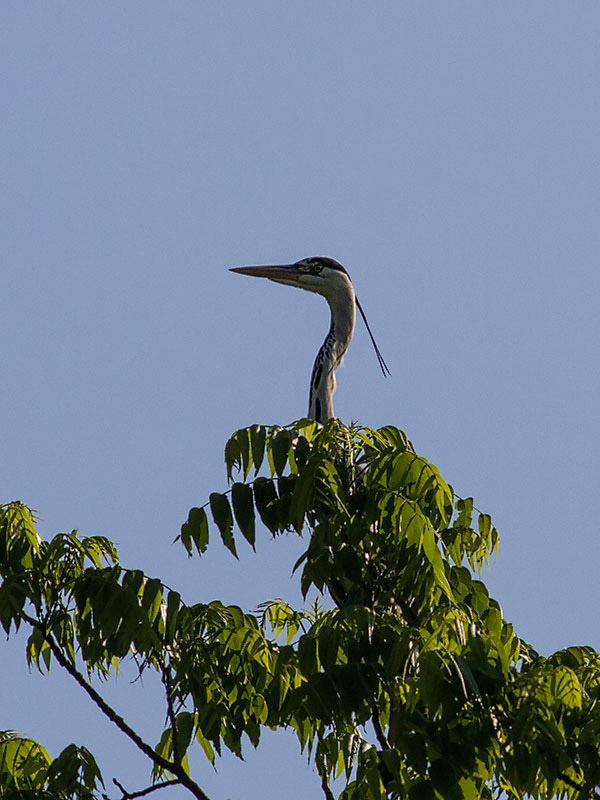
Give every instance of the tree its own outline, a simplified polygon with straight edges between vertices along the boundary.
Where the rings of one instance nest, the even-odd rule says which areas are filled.
[[[192,508],[178,538],[189,555],[205,552],[213,528],[234,556],[239,533],[254,547],[257,518],[276,536],[287,530],[307,535],[307,549],[296,565],[305,598],[311,586],[333,598],[333,608],[320,603],[298,610],[279,600],[266,601],[259,616],[216,602],[188,605],[158,580],[120,565],[114,545],[105,538],[60,534],[47,543],[39,538],[30,509],[16,502],[2,507],[0,517],[0,622],[8,635],[28,625],[27,662],[42,671],[57,665],[68,672],[93,701],[152,762],[154,788],[178,783],[200,800],[207,796],[188,771],[187,750],[198,745],[212,763],[225,747],[240,756],[244,739],[257,748],[263,728],[291,728],[319,771],[325,800],[333,800],[332,780],[340,777],[342,800],[495,798],[501,796],[597,798],[600,781],[600,656],[589,647],[570,647],[545,658],[517,636],[477,576],[499,543],[489,515],[475,510],[472,498],[458,498],[433,465],[417,454],[403,432],[390,426],[378,430],[302,420],[284,428],[255,426],[235,432],[224,450],[230,491],[212,494],[205,508]],[[40,744],[8,731],[0,739],[0,796],[88,799],[105,793],[100,771],[90,751],[72,744],[53,760]],[[153,670],[164,683],[167,725],[157,745],[147,744],[102,698],[97,682],[128,660],[133,660],[140,674]]]

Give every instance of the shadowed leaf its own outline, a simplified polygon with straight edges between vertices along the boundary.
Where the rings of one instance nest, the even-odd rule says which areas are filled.
[[[232,485],[232,503],[236,522],[239,527],[242,534],[254,549],[255,538],[254,510],[252,489],[244,483],[237,482]]]
[[[237,555],[233,533],[233,517],[231,507],[228,499],[226,495],[218,493],[211,493],[209,500],[214,521],[220,532],[224,544],[232,553],[237,559]]]

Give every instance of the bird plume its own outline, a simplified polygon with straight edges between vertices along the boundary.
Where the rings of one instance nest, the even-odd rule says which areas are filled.
[[[373,345],[378,361],[380,367],[384,377],[391,376],[391,373],[378,347],[369,325],[364,311],[357,298],[355,298],[357,306],[364,322]]]

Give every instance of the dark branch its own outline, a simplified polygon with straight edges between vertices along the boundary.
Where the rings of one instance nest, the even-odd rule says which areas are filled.
[[[134,800],[132,799],[145,796],[155,791],[171,786],[177,785],[181,782],[177,779],[175,779],[152,785],[145,789],[134,792],[128,792],[120,783],[117,779],[113,778],[113,782],[122,793],[122,798],[119,800]],[[108,795],[104,794],[102,796],[105,800],[109,800]]]
[[[381,748],[378,752],[379,757],[379,762],[378,766],[380,775],[384,785],[388,791],[390,785],[394,778],[393,775],[385,763],[383,758],[383,754],[391,749],[390,742],[383,729],[380,718],[379,709],[375,706],[372,716],[372,721],[377,740]]]
[[[378,742],[380,746],[383,750],[390,750],[390,745],[382,727],[379,713],[379,709],[375,706],[372,716],[372,720],[375,732]]]
[[[172,735],[174,761],[180,766],[182,762],[179,741],[179,736],[177,726],[177,721],[173,701],[170,670],[168,666],[163,666],[163,680],[165,688],[169,723],[171,727]]]
[[[162,757],[133,730],[127,723],[101,696],[66,657],[52,635],[41,622],[23,612],[23,617],[29,624],[42,632],[56,660],[75,680],[108,719],[112,722],[150,759],[158,766],[176,776],[178,782],[191,792],[199,800],[211,800],[188,775],[180,764],[171,761]]]
[[[336,800],[329,786],[328,778],[326,774],[321,774],[321,784],[326,800]]]
[[[578,783],[564,773],[559,773],[557,778],[568,785],[572,788],[577,790],[581,792],[586,789],[585,785]],[[589,797],[595,800],[600,799],[600,794],[590,787],[589,792]]]
[[[417,625],[418,617],[414,610],[412,609],[411,605],[398,596],[395,599],[402,613],[404,620],[410,625],[415,626]]]
[[[341,609],[348,605],[348,599],[347,594],[342,587],[341,582],[335,578],[331,578],[327,583],[327,587],[330,595],[337,607]]]

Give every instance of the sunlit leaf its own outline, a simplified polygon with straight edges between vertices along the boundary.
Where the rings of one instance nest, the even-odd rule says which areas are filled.
[[[462,499],[457,499],[456,504],[456,508],[458,512],[458,515],[455,523],[456,527],[470,528],[472,519],[473,509],[473,498],[466,498]]]
[[[212,765],[215,761],[215,753],[210,741],[203,733],[200,729],[197,729],[195,734],[196,738],[202,749],[206,757]]]
[[[103,679],[127,665],[163,684],[167,724],[156,749],[167,761],[177,756],[184,772],[190,771],[186,752],[201,749],[213,764],[225,748],[240,757],[248,742],[257,747],[264,728],[292,730],[322,781],[337,778],[334,794],[344,800],[389,800],[393,797],[482,800],[505,796],[583,800],[597,784],[600,683],[600,655],[590,647],[569,647],[545,658],[518,637],[477,572],[497,545],[498,536],[489,516],[479,512],[476,530],[472,528],[473,499],[457,499],[434,465],[415,452],[405,435],[390,425],[377,431],[333,419],[323,425],[304,419],[283,428],[255,426],[237,431],[226,445],[227,472],[258,473],[266,453],[273,477],[233,483],[230,494],[210,494],[211,516],[226,546],[235,554],[233,524],[254,547],[256,510],[270,532],[307,531],[307,549],[295,564],[302,565],[301,592],[320,591],[310,607],[296,611],[282,600],[268,602],[255,613],[203,597],[201,573],[197,595],[184,604],[179,593],[139,570],[122,568],[110,540],[65,532],[43,542],[35,530],[33,514],[19,503],[0,507],[0,620],[9,635],[18,625],[31,627],[26,650],[27,664],[43,670],[61,659]],[[99,770],[90,752],[70,744],[53,763],[37,744],[16,735],[0,732],[0,786],[70,800],[91,800],[98,793]],[[189,554],[207,550],[210,523],[203,508],[192,508],[179,536]],[[169,769],[155,768],[155,776],[170,777]]]
[[[445,574],[443,561],[435,539],[433,531],[429,528],[425,528],[423,534],[423,550],[433,569],[436,581],[450,599],[453,597],[452,590]]]
[[[142,608],[146,611],[149,622],[153,623],[160,611],[163,597],[163,589],[161,581],[157,579],[148,579],[144,587],[142,598]]]

